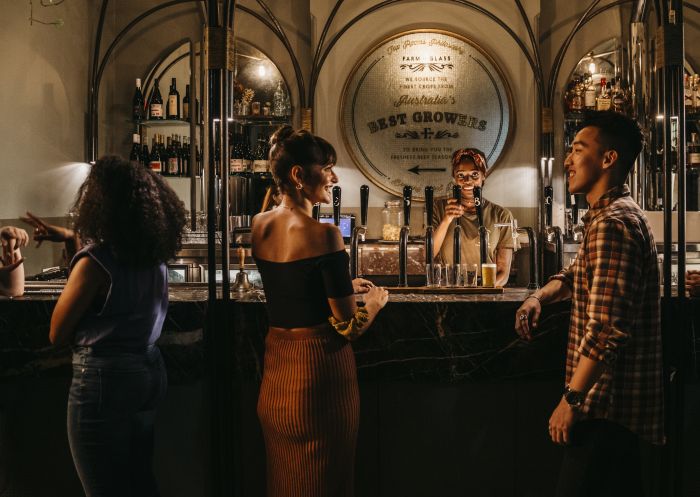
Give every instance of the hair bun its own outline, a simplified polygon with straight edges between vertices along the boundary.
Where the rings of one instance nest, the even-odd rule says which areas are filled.
[[[273,134],[270,139],[270,145],[273,146],[285,141],[293,135],[295,131],[293,127],[289,125],[284,125],[276,130]]]

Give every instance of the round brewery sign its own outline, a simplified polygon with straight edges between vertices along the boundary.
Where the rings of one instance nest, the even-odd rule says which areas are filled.
[[[472,42],[456,34],[434,30],[418,30],[399,34],[384,41],[369,51],[356,65],[346,83],[342,99],[341,125],[346,146],[358,167],[371,181],[390,193],[401,195],[404,184],[413,186],[415,199],[420,200],[424,197],[424,186],[434,186],[436,196],[445,196],[451,179],[450,160],[452,152],[457,148],[476,147],[485,153],[489,167],[496,163],[506,143],[511,125],[511,109],[510,92],[504,77],[492,59]]]

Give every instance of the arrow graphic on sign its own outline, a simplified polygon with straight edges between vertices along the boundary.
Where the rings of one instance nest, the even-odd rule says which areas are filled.
[[[417,165],[407,170],[417,175],[418,175],[422,172],[445,172],[447,168],[421,168],[421,165]]]

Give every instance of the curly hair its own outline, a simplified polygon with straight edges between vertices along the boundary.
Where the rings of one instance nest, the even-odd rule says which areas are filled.
[[[72,211],[76,218],[74,227],[84,239],[109,246],[119,260],[131,266],[144,266],[166,262],[173,257],[181,245],[182,231],[185,224],[185,211],[183,203],[159,175],[137,163],[127,161],[117,156],[105,156],[98,160],[92,167],[86,179],[79,189]]]
[[[288,124],[278,129],[271,137],[270,164],[274,181],[281,192],[288,192],[294,188],[290,181],[289,174],[294,165],[300,165],[304,171],[305,176],[309,176],[309,169],[314,165],[324,166],[336,163],[337,157],[335,149],[328,141],[305,130],[301,129],[296,131]]]

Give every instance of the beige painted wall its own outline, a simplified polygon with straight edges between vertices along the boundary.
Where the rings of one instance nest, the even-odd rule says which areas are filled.
[[[91,44],[91,29],[94,19],[89,0],[73,0],[52,8],[42,8],[35,2],[34,16],[45,21],[62,18],[64,25],[59,28],[37,24],[30,26],[28,2],[12,1],[3,2],[3,19],[0,34],[0,107],[3,116],[0,120],[0,148],[3,152],[0,158],[0,219],[16,218],[28,208],[43,216],[64,216],[73,199],[77,185],[82,181],[85,167],[80,165],[84,159],[84,122],[87,99],[87,61]]]

